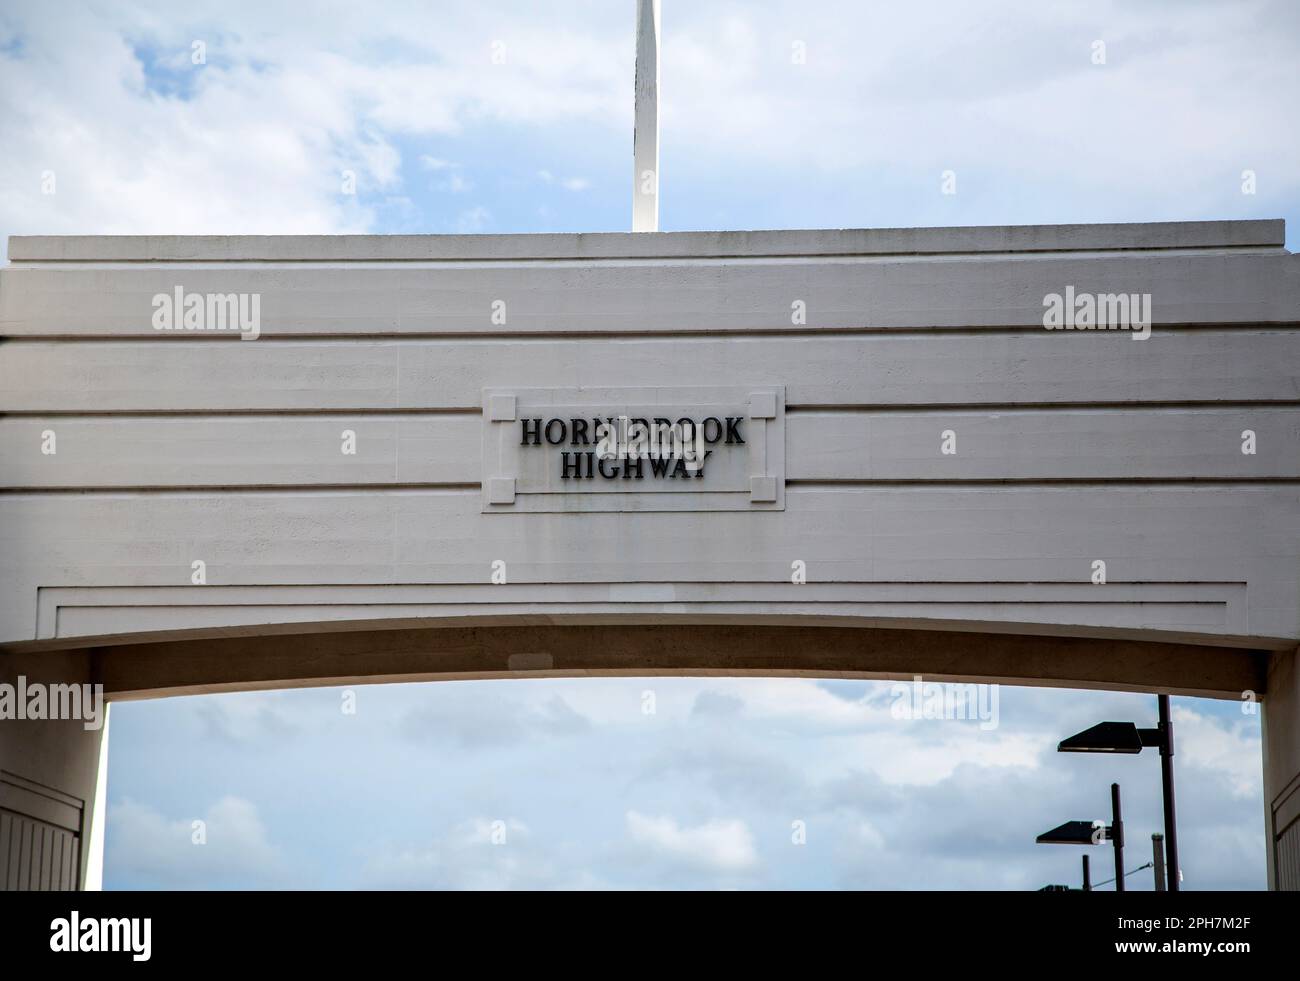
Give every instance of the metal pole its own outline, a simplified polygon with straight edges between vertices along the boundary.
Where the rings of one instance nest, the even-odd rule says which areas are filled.
[[[1125,891],[1123,860],[1123,832],[1120,797],[1120,789],[1118,783],[1113,783],[1111,787],[1112,807],[1112,842],[1114,850],[1116,891]]]
[[[1082,887],[1083,891],[1091,891],[1091,884],[1090,871],[1089,856],[1085,853],[1082,857],[1082,869],[1083,883]]]
[[[1154,885],[1155,891],[1166,891],[1166,880],[1163,847],[1163,836],[1159,833],[1152,833],[1153,859],[1152,863],[1154,878]]]
[[[1174,739],[1173,727],[1170,717],[1170,702],[1168,694],[1159,694],[1158,699],[1159,707],[1160,753],[1161,757],[1165,844],[1168,885],[1168,891],[1180,891],[1181,874],[1178,859],[1173,769]]]

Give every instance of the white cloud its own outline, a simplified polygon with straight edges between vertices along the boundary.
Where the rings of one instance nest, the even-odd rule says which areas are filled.
[[[664,139],[690,147],[693,155],[726,153],[734,159],[792,166],[809,173],[831,171],[873,173],[906,169],[935,175],[945,166],[1008,180],[1101,186],[1137,204],[1142,193],[1185,204],[1240,197],[1236,178],[1243,166],[1257,167],[1294,190],[1300,179],[1292,163],[1300,153],[1300,131],[1277,123],[1294,115],[1293,93],[1300,88],[1300,32],[1269,26],[1279,18],[1293,22],[1296,16],[1259,0],[1239,5],[1125,4],[1111,0],[1075,0],[1048,6],[1025,0],[990,7],[957,0],[887,9],[852,2],[818,5],[782,0],[740,13],[731,5],[696,5],[665,21],[663,51]],[[791,64],[791,42],[797,38],[807,45],[806,64]],[[1107,41],[1107,64],[1092,64],[1092,42]]]
[[[632,841],[669,859],[682,862],[695,868],[721,872],[736,872],[750,870],[758,864],[758,856],[752,833],[743,821],[736,819],[714,820],[692,828],[682,827],[671,817],[648,817],[633,810],[626,813],[627,831]]]
[[[582,191],[591,187],[591,181],[583,177],[577,177],[559,178],[549,170],[543,169],[537,172],[537,177],[543,184],[557,184],[566,190],[574,192]]]
[[[403,737],[416,743],[443,742],[455,745],[458,749],[475,751],[513,747],[521,743],[585,735],[591,727],[590,721],[571,706],[566,698],[550,689],[513,684],[506,691],[490,691],[480,684],[460,684],[453,698],[438,698],[438,692],[425,688],[426,699],[400,713],[396,729]]]
[[[857,833],[863,845],[869,850],[876,850],[883,849],[886,844],[884,837],[870,821],[861,821],[857,826]]]
[[[615,92],[625,71],[631,34],[615,45],[592,24],[577,32],[556,26],[549,12],[510,12],[511,40],[507,65],[491,65],[486,44],[502,27],[500,11],[466,9],[455,19],[421,5],[390,3],[391,17],[340,5],[325,16],[305,20],[285,7],[213,1],[177,11],[171,3],[139,2],[109,9],[50,3],[0,13],[0,43],[11,36],[21,43],[0,46],[0,117],[5,120],[6,153],[0,156],[0,233],[322,233],[373,230],[380,216],[362,200],[365,191],[393,191],[401,180],[398,141],[405,136],[460,133],[467,120],[494,119],[502,125],[545,125],[573,118],[611,120],[621,112]],[[139,51],[146,50],[183,92],[154,90]],[[208,63],[191,65],[188,55],[192,37],[206,40]],[[483,208],[457,222],[461,231],[481,231]],[[359,195],[340,194],[344,171],[356,173]],[[43,195],[40,181],[47,170],[56,174],[56,193]],[[240,23],[241,34],[214,32],[212,23]],[[459,194],[471,186],[463,176],[449,182],[446,189]],[[426,153],[420,163],[435,171],[443,161]]]
[[[894,730],[880,729],[852,741],[860,753],[861,766],[880,777],[886,784],[899,786],[936,785],[948,779],[962,766],[1036,769],[1044,750],[1053,746],[1054,737],[1050,734],[1012,732],[983,733],[967,723],[928,721],[899,721]],[[918,727],[941,727],[942,734],[928,733]],[[937,735],[938,741],[930,740]]]
[[[600,889],[607,884],[572,858],[564,859],[565,845],[537,840],[517,818],[495,819],[477,817],[460,823],[426,846],[396,847],[385,844],[371,850],[356,884],[364,888],[489,890],[524,889]]]
[[[451,843],[459,845],[507,844],[512,837],[525,836],[529,834],[527,826],[517,818],[497,819],[490,819],[479,817],[465,822],[456,828],[448,838]]]
[[[245,800],[275,801],[260,840],[297,848],[281,864],[292,884],[319,882],[332,887],[477,888],[742,887],[1027,888],[1071,878],[1078,866],[1056,850],[1032,846],[1033,836],[1065,819],[1104,817],[1110,781],[1123,784],[1126,817],[1135,842],[1160,829],[1159,760],[1146,754],[1124,760],[1054,752],[1056,740],[1105,718],[1152,723],[1156,700],[1150,695],[1003,688],[999,730],[983,733],[976,724],[890,719],[888,684],[787,679],[657,678],[458,682],[357,687],[355,716],[340,714],[340,690],[320,689],[123,703],[115,707],[112,788],[129,799],[109,829],[106,874],[109,885],[220,885],[231,868],[261,869],[258,835],[245,835],[251,857],[201,865],[189,852],[188,800],[208,787],[239,786]],[[1264,882],[1258,719],[1199,699],[1176,700],[1180,832],[1185,873],[1197,887],[1259,888]],[[264,735],[267,708],[279,722],[275,729],[299,734],[277,742]],[[790,844],[793,820],[806,821],[808,846]],[[178,784],[196,754],[203,754],[204,772]],[[658,712],[644,716],[641,695],[656,690]],[[143,806],[153,821],[124,821],[123,814]],[[492,844],[495,820],[505,821],[506,844]],[[284,797],[285,774],[293,774],[294,794]]]
[[[127,799],[109,807],[106,837],[107,859],[117,877],[149,887],[174,888],[211,888],[222,885],[269,888],[303,884],[300,879],[292,884],[287,877],[287,868],[279,849],[272,844],[254,803],[229,795],[214,803],[205,814],[181,818],[168,818],[150,806]],[[195,821],[202,821],[206,843],[195,844]]]
[[[1231,724],[1180,705],[1173,710],[1175,734],[1175,761],[1181,766],[1203,769],[1223,780],[1237,797],[1252,797],[1262,794],[1261,744],[1258,736],[1259,728],[1257,719],[1242,718]]]
[[[294,738],[302,729],[307,720],[302,713],[300,704],[280,692],[254,692],[250,693],[233,693],[224,699],[211,699],[196,697],[192,699],[196,720],[200,721],[207,736],[221,741],[249,746],[259,746],[263,749],[280,746]]]
[[[442,182],[438,185],[438,189],[444,191],[451,193],[465,193],[473,189],[474,185],[473,183],[459,174],[452,174],[446,181]]]
[[[439,191],[450,193],[464,193],[474,188],[474,184],[459,172],[460,164],[428,155],[420,155],[419,160],[420,167],[425,170],[447,174],[444,180],[439,181],[433,185]]]

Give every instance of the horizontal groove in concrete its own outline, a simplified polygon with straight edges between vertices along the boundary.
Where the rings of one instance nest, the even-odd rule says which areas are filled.
[[[636,258],[718,258],[741,257],[966,254],[1195,249],[1282,248],[1286,240],[1283,219],[1251,220],[1049,225],[862,229],[719,231],[635,233],[626,232],[478,235],[197,236],[10,236],[8,257],[12,262],[381,261],[431,261]]]

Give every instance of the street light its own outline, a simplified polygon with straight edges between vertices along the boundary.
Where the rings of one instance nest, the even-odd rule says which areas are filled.
[[[1179,891],[1181,878],[1177,852],[1176,823],[1173,771],[1174,742],[1168,695],[1158,695],[1159,722],[1156,728],[1139,729],[1134,723],[1104,722],[1059,742],[1058,751],[1136,754],[1146,747],[1157,747],[1161,757],[1165,847],[1167,862],[1169,891]]]
[[[1089,856],[1085,853],[1082,857],[1082,891],[1091,891],[1092,888],[1090,876]],[[1050,884],[1043,887],[1038,891],[1044,892],[1061,891],[1072,891],[1070,886],[1056,884]]]
[[[1068,821],[1049,831],[1039,835],[1035,843],[1090,845],[1103,843],[1108,840],[1113,844],[1117,891],[1124,891],[1123,850],[1123,828],[1120,801],[1120,789],[1118,784],[1111,784],[1112,810],[1112,823],[1105,826],[1102,822]]]

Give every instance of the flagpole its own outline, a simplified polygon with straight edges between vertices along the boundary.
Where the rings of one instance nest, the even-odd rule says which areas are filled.
[[[634,120],[634,178],[632,228],[634,232],[659,230],[658,188],[659,182],[658,120],[660,0],[637,0],[636,54]]]

